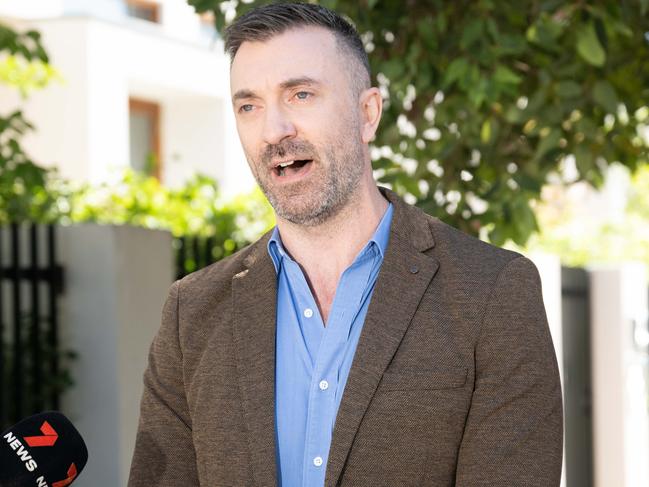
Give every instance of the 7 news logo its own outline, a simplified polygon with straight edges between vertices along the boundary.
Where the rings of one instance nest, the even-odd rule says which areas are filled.
[[[58,439],[58,434],[48,422],[44,421],[40,429],[42,435],[23,437],[24,442],[30,447],[36,448],[45,447],[53,447],[56,443]],[[33,458],[30,452],[23,444],[12,432],[7,432],[3,437],[23,463],[26,469],[30,472],[34,472],[38,467],[36,460]],[[73,462],[68,469],[67,474],[67,478],[53,483],[51,487],[65,487],[73,482],[78,474],[76,466]],[[37,483],[37,487],[49,487],[43,475],[36,479]]]

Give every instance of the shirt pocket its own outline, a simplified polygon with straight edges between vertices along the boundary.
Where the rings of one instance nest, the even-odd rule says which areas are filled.
[[[379,388],[382,391],[428,390],[436,390],[462,388],[466,383],[467,377],[467,368],[440,369],[428,369],[386,370],[382,377]]]

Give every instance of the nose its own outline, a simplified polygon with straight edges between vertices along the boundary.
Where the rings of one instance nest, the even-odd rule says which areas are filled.
[[[296,136],[296,127],[281,107],[277,106],[278,107],[267,106],[265,113],[263,132],[262,136],[265,143],[270,144],[276,144],[287,138],[292,138]]]

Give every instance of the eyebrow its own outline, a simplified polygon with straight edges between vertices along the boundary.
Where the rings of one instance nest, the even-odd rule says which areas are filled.
[[[233,95],[232,100],[234,102],[241,99],[251,99],[258,98],[258,97],[253,91],[246,89],[241,89],[243,90],[239,90]]]
[[[281,83],[280,86],[283,89],[288,89],[293,88],[297,86],[301,86],[305,85],[310,86],[322,84],[317,80],[307,76],[303,76],[301,77],[291,78]]]
[[[321,82],[309,76],[304,76],[300,77],[290,78],[279,85],[282,90],[290,89],[299,86],[311,86],[320,85]],[[240,89],[232,96],[232,101],[235,102],[242,99],[254,99],[259,97],[254,91],[247,89]]]

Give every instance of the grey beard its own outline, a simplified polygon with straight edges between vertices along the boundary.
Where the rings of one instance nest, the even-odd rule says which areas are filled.
[[[341,143],[337,147],[342,152],[338,155],[333,147],[324,148],[320,154],[313,144],[304,140],[286,141],[266,147],[259,159],[268,167],[274,157],[285,157],[288,153],[291,157],[312,158],[314,164],[318,161],[330,163],[323,174],[317,176],[322,180],[310,182],[320,185],[312,189],[311,200],[305,197],[305,204],[299,200],[297,205],[290,203],[290,197],[280,190],[274,191],[271,184],[263,178],[257,177],[257,181],[273,208],[277,216],[296,225],[311,227],[320,225],[338,214],[348,203],[358,188],[363,172],[364,161],[362,148],[351,141],[346,134],[338,139]],[[293,190],[305,192],[309,189],[309,185],[301,188],[297,184]],[[326,159],[320,159],[320,155],[324,155]]]
[[[308,213],[304,211],[300,212],[291,211],[291,208],[285,208],[273,195],[268,192],[264,191],[271,205],[278,216],[294,224],[303,226],[312,227],[318,226],[336,215],[347,203],[350,196],[350,192],[336,191],[340,186],[340,179],[337,174],[333,173],[327,183],[327,185],[323,194],[323,198],[318,206]]]

